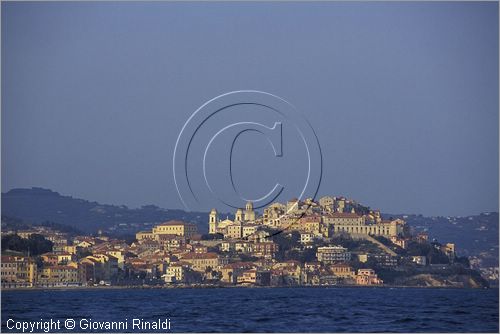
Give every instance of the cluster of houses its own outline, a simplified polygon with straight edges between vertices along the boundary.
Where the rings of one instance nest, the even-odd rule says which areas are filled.
[[[136,240],[130,244],[103,235],[69,237],[63,233],[39,227],[24,231],[11,232],[25,238],[34,233],[42,235],[54,243],[53,252],[43,254],[37,258],[21,255],[2,256],[1,267],[2,287],[65,286],[81,286],[118,284],[129,285],[154,283],[171,285],[190,284],[267,285],[271,286],[290,285],[323,285],[340,284],[379,285],[384,283],[373,269],[360,267],[355,270],[350,264],[354,257],[363,264],[373,258],[384,266],[397,266],[397,260],[390,250],[381,254],[352,254],[347,248],[327,243],[335,234],[346,233],[357,238],[383,237],[399,247],[404,248],[408,239],[405,221],[398,219],[387,221],[382,219],[379,212],[367,209],[353,201],[344,198],[324,197],[317,202],[292,200],[285,204],[275,203],[265,208],[260,217],[249,202],[244,209],[237,209],[233,220],[228,219],[221,220],[215,208],[209,215],[209,235],[200,235],[195,224],[181,221],[170,221],[158,224],[149,231],[141,231],[136,234]],[[293,232],[300,233],[299,246],[303,249],[312,248],[317,256],[313,261],[302,262],[277,256],[280,251],[280,244],[273,239],[276,234],[288,235]],[[425,265],[425,256],[413,259],[416,264]],[[454,252],[454,245],[448,244],[449,252]],[[318,240],[323,242],[323,246],[315,246]]]
[[[402,219],[388,220],[383,220],[379,211],[366,208],[354,201],[343,198],[324,196],[317,203],[311,199],[303,201],[294,198],[285,204],[279,203],[274,203],[265,208],[262,216],[258,217],[251,202],[247,202],[245,210],[238,209],[234,216],[234,221],[228,218],[221,220],[216,209],[212,209],[209,216],[209,234],[220,234],[229,239],[241,239],[252,235],[262,227],[278,230],[298,231],[304,234],[304,240],[311,240],[315,238],[328,238],[337,233],[345,232],[351,234],[374,235],[390,238],[396,242],[404,242],[400,236],[404,235],[406,224]]]

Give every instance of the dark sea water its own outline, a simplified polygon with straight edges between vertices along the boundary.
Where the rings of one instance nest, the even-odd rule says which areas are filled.
[[[78,327],[81,319],[96,321],[126,321],[129,325],[127,332],[140,332],[132,329],[131,319],[136,318],[147,320],[170,319],[171,332],[382,332],[499,332],[499,302],[497,289],[483,290],[443,289],[383,288],[228,288],[224,289],[117,289],[2,291],[2,332],[20,332],[6,328],[8,318],[18,321],[57,320],[74,319],[77,326],[73,332],[91,332]]]

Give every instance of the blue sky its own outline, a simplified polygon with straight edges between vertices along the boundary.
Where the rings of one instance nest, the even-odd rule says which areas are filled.
[[[498,114],[498,3],[476,3],[286,3],[3,3],[2,8],[2,192],[15,187],[43,186],[65,194],[106,203],[136,206],[153,203],[166,208],[182,208],[172,177],[172,156],[177,135],[189,116],[206,101],[225,92],[241,89],[255,89],[277,94],[294,104],[307,118],[318,135],[323,154],[323,178],[318,194],[345,195],[385,212],[436,215],[465,215],[498,210]],[[239,140],[235,168],[242,191],[257,195],[275,183],[275,177],[292,177],[296,171],[293,165],[278,169],[266,160],[269,152],[263,139],[249,135]],[[211,204],[192,209],[207,209]]]

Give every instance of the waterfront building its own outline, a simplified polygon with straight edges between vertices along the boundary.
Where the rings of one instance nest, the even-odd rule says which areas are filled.
[[[333,275],[321,275],[319,278],[319,285],[328,286],[332,285],[336,285],[340,283],[341,278],[337,276]]]
[[[114,279],[118,273],[118,259],[112,255],[101,253],[95,253],[92,255],[90,255],[80,260],[79,262],[82,267],[80,274],[80,276],[84,277],[85,282],[92,279],[92,281],[97,282],[104,280],[108,281]]]
[[[383,284],[383,280],[379,279],[377,275],[373,269],[359,269],[357,274],[356,277],[356,284],[361,285],[379,285]]]
[[[237,277],[237,283],[240,284],[244,284],[265,285],[270,285],[271,279],[271,275],[270,271],[263,271],[255,269],[249,269],[251,270],[246,270],[242,272],[242,274]]]
[[[186,273],[189,269],[190,268],[190,264],[186,262],[178,261],[179,262],[174,262],[170,263],[164,275],[162,275],[166,283],[180,283],[184,282],[184,279],[186,275]]]
[[[303,280],[303,272],[301,264],[299,261],[291,260],[286,261],[274,263],[272,267],[273,270],[278,270],[282,280],[283,284],[288,285],[298,285],[302,284]]]
[[[226,283],[235,284],[238,282],[238,278],[247,270],[256,269],[256,267],[253,263],[249,262],[235,262],[237,263],[232,263],[224,265],[221,270],[222,274],[221,281]]]
[[[190,252],[192,253],[187,253],[179,255],[181,260],[190,264],[191,268],[196,271],[203,272],[208,268],[215,269],[219,268],[219,254],[210,252],[206,253],[194,253]]]
[[[92,258],[83,258],[78,262],[79,276],[80,281],[84,284],[91,282],[97,283],[102,279],[101,266],[100,262]]]
[[[35,262],[32,258],[28,257],[20,256],[1,256],[1,279],[2,287],[31,287],[36,285],[37,279],[37,266]]]
[[[122,250],[111,249],[104,252],[106,253],[104,254],[109,255],[117,259],[117,264],[118,268],[123,270],[124,268],[125,261],[126,257],[126,252]]]
[[[18,266],[17,262],[14,257],[8,256],[2,256],[1,259],[1,282],[4,283],[11,282],[15,282],[17,279],[17,266]]]
[[[337,263],[339,264],[334,264],[329,266],[330,271],[336,276],[345,279],[355,279],[356,275],[355,271],[352,267],[347,264],[341,263]]]
[[[42,286],[58,286],[77,285],[81,285],[79,271],[77,266],[67,265],[56,265],[54,266],[48,266],[43,268],[39,274],[38,280],[38,284]]]

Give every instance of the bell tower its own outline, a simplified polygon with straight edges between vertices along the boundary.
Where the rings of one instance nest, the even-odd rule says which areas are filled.
[[[235,221],[238,222],[243,222],[243,211],[241,209],[237,209],[236,213],[235,214]]]
[[[217,215],[217,211],[215,208],[211,210],[209,217],[209,234],[216,234],[217,232],[218,219]]]

